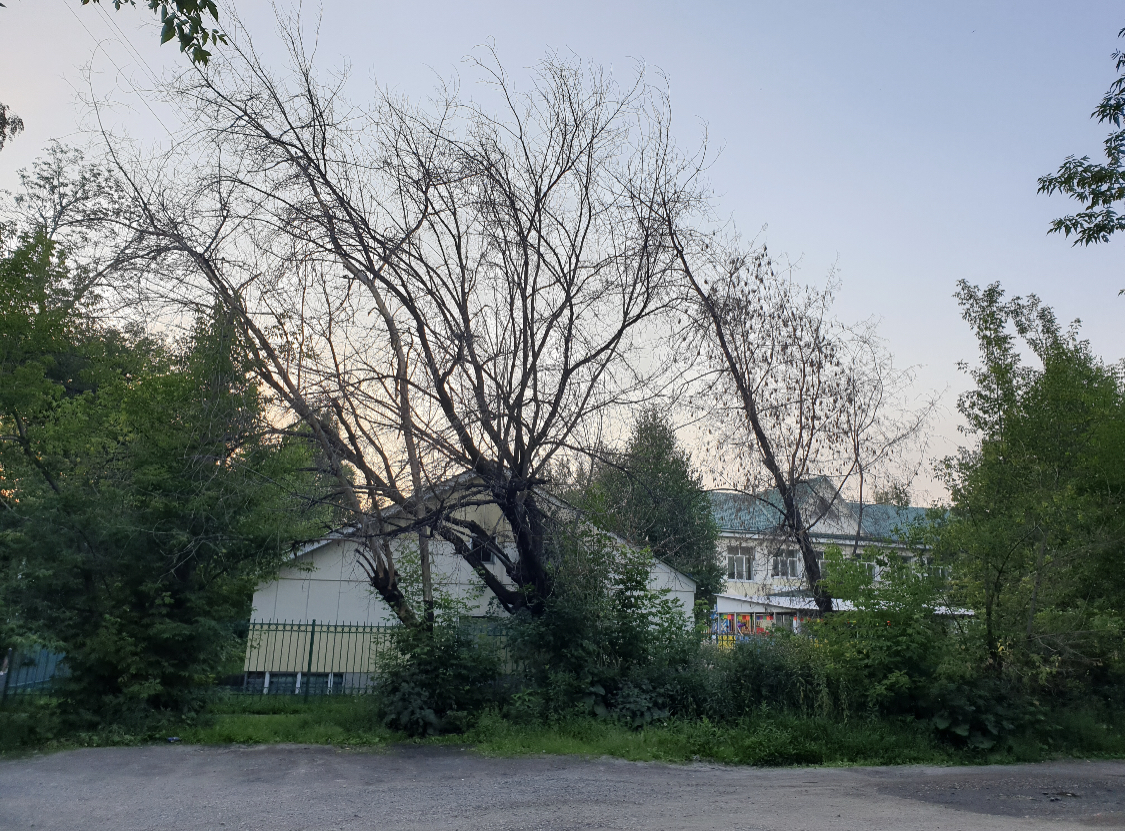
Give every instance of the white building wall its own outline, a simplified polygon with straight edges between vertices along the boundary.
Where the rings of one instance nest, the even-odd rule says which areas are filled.
[[[281,569],[277,578],[260,585],[254,595],[251,621],[310,621],[383,625],[398,622],[393,612],[371,587],[356,559],[355,544],[345,539],[328,541],[299,555],[292,564]],[[479,616],[489,613],[492,595],[467,563],[454,553],[451,543],[436,540],[431,543],[432,572],[436,593],[443,592],[467,604],[470,615]],[[693,610],[695,585],[691,579],[663,563],[656,560],[648,584],[655,589],[668,589],[690,619]],[[513,585],[497,562],[485,566],[509,585]],[[404,539],[398,546],[400,554],[406,553],[410,543]]]
[[[396,618],[384,602],[374,594],[354,555],[354,543],[344,540],[333,540],[297,558],[293,564],[282,568],[276,579],[260,585],[254,596],[252,621],[323,621],[371,624],[387,624],[395,622]]]
[[[669,596],[680,604],[688,620],[692,619],[694,606],[696,585],[694,581],[657,559],[650,574],[649,587],[655,590],[667,589],[671,592]]]

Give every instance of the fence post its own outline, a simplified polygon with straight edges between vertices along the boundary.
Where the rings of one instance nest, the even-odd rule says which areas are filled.
[[[0,707],[2,707],[6,697],[13,665],[14,648],[9,647],[5,655],[2,666],[0,664],[0,680],[3,680],[0,684]]]
[[[307,668],[303,679],[304,683],[304,694],[307,699],[309,693],[309,675],[311,674],[313,661],[314,650],[315,628],[316,622],[314,618],[310,623],[310,638]]]

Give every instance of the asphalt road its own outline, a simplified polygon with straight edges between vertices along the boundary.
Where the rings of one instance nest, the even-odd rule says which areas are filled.
[[[724,831],[808,829],[947,829],[951,830],[1125,828],[1125,763],[1111,762],[968,768],[931,767],[754,769],[697,764],[682,766],[559,757],[493,759],[454,749],[401,747],[379,752],[340,751],[319,746],[203,747],[172,745],[140,748],[94,749],[0,760],[0,828],[132,831],[136,829],[253,829],[257,831],[445,829],[544,829],[720,829]]]

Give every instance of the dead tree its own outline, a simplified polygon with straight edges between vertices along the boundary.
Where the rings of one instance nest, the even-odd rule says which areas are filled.
[[[433,535],[454,545],[507,610],[541,611],[552,586],[546,545],[551,510],[538,491],[558,455],[580,451],[585,429],[635,399],[646,383],[635,359],[646,326],[668,311],[678,273],[677,253],[653,198],[668,152],[666,101],[639,77],[622,89],[596,68],[550,56],[535,69],[531,89],[520,92],[493,58],[475,63],[495,106],[465,102],[448,88],[426,109],[384,92],[366,109],[345,104],[342,80],[322,84],[295,33],[290,36],[291,71],[282,78],[264,68],[247,41],[173,84],[167,92],[188,114],[184,136],[163,158],[126,159],[117,141],[108,144],[133,198],[134,210],[119,220],[146,240],[154,275],[153,297],[171,308],[218,299],[232,314],[253,346],[261,380],[313,436],[331,462],[365,541],[371,582],[404,620],[414,617],[397,584],[389,533]],[[502,529],[482,527],[466,509],[493,505],[503,517]],[[481,561],[486,551],[503,566],[509,581],[498,579]]]
[[[871,476],[888,475],[917,438],[934,404],[912,409],[904,399],[912,374],[897,371],[870,325],[844,326],[831,316],[832,286],[820,291],[795,283],[790,271],[780,272],[764,248],[744,252],[718,242],[717,234],[702,235],[680,230],[669,220],[668,231],[676,249],[690,302],[695,343],[702,361],[702,397],[716,414],[728,414],[727,429],[717,428],[715,445],[720,448],[728,467],[738,464],[739,488],[760,498],[762,506],[775,514],[779,545],[796,545],[800,551],[809,590],[821,612],[831,611],[832,599],[821,581],[820,559],[811,538],[817,525],[836,509],[843,491],[857,495],[862,506]]]

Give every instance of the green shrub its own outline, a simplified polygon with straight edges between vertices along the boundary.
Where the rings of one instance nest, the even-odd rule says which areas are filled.
[[[44,697],[29,697],[23,698],[7,697],[0,712],[0,752],[10,751],[43,746],[56,737],[60,731],[57,700]]]
[[[698,652],[699,637],[668,592],[649,587],[652,554],[620,543],[614,538],[583,524],[562,527],[553,536],[554,594],[548,599],[545,613],[540,618],[519,617],[510,624],[510,638],[527,692],[513,702],[513,717],[526,721],[538,717],[552,722],[587,715],[621,719],[636,727],[668,716],[683,697],[679,678]]]
[[[397,650],[387,653],[380,664],[377,691],[385,725],[414,737],[463,731],[476,713],[497,700],[500,659],[496,647],[487,639],[454,625],[437,625],[431,632],[419,627],[404,627],[396,633]]]
[[[955,744],[964,744],[973,749],[989,750],[1002,738],[1043,720],[1043,708],[1022,689],[993,677],[986,676],[969,679],[938,679],[919,698],[916,706],[920,718],[928,718],[940,736]]]
[[[743,718],[761,709],[766,709],[802,715],[827,715],[836,709],[836,699],[831,690],[830,669],[823,646],[805,637],[784,634],[766,638],[754,638],[741,642],[717,656],[716,665],[721,677],[724,704],[723,713],[727,720]]]

